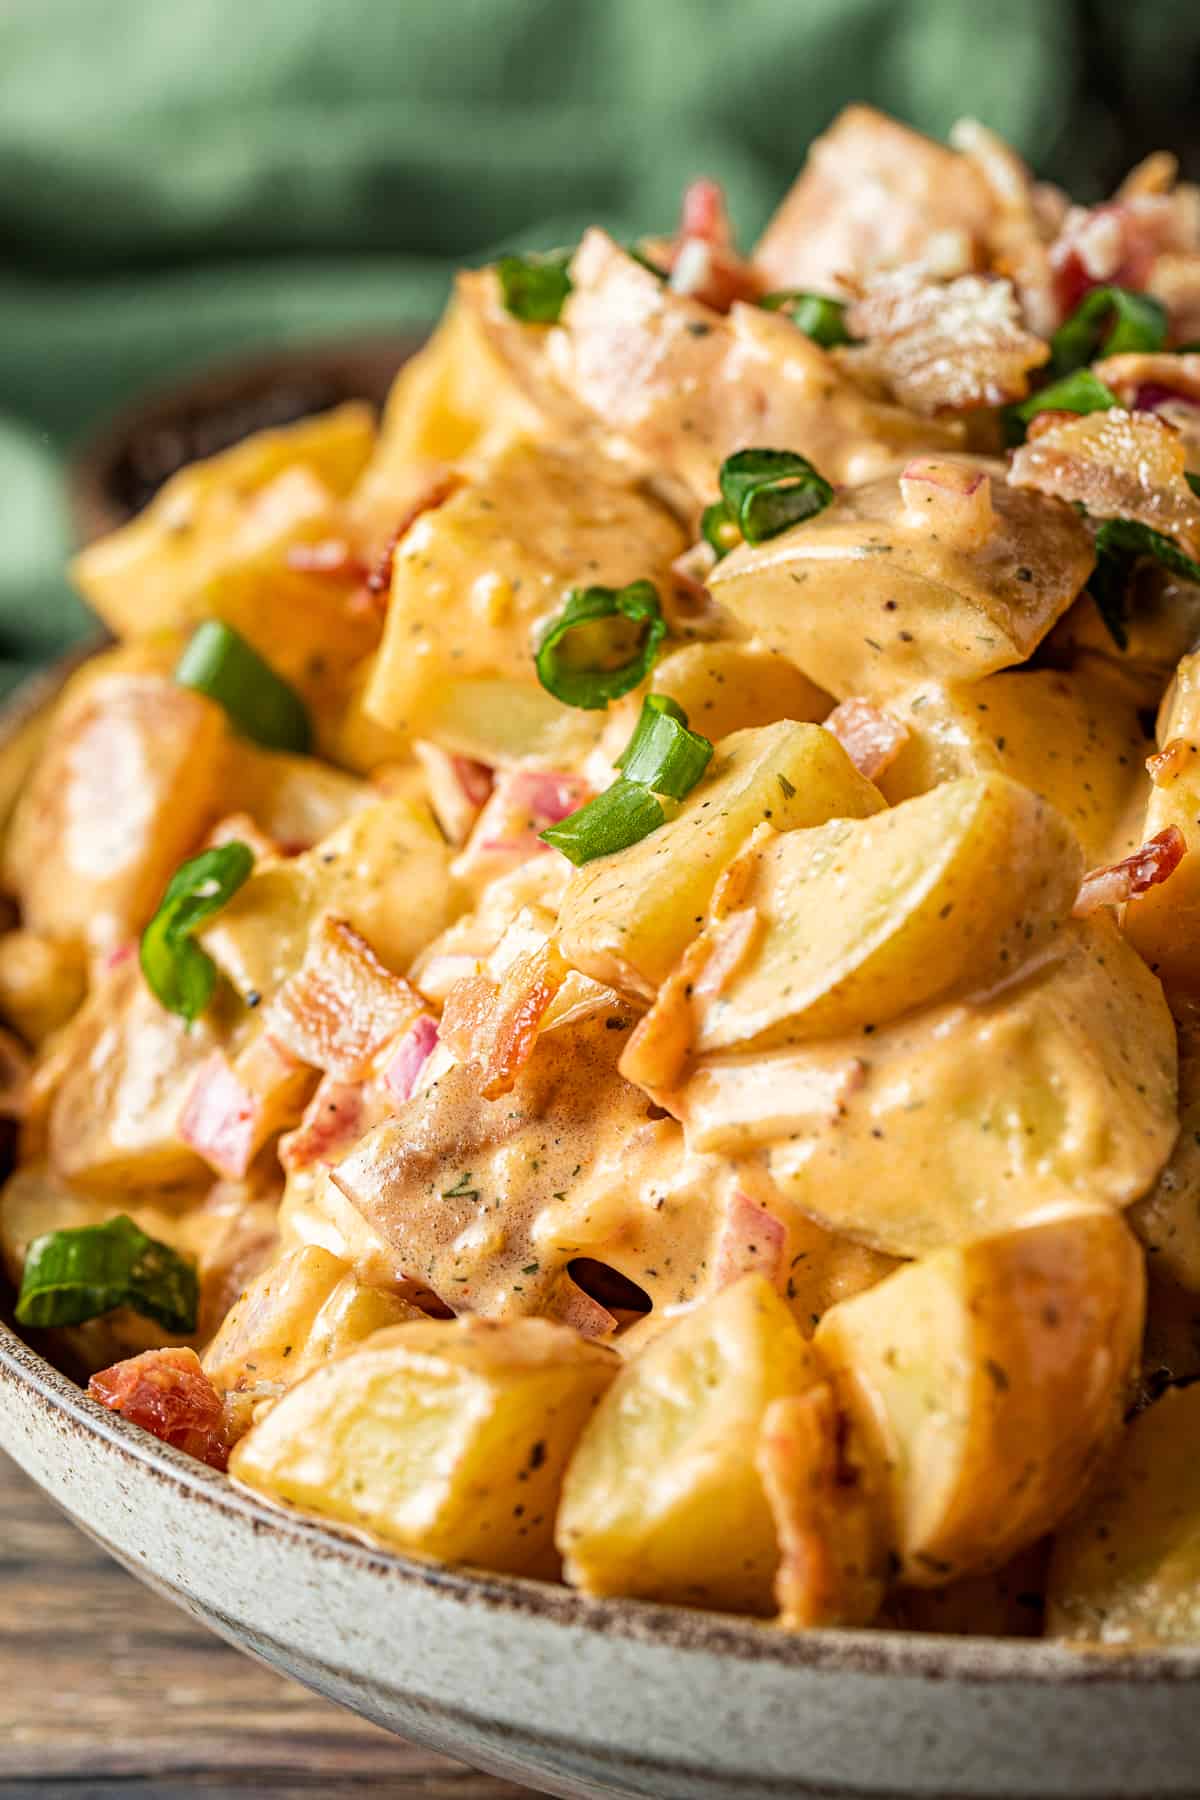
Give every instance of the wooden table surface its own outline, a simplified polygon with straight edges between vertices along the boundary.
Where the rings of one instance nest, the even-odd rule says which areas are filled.
[[[131,1578],[74,1527],[0,1454],[0,1794],[7,1800],[118,1800],[188,1800],[257,1795],[280,1799],[366,1795],[405,1800],[534,1800],[526,1789],[484,1776],[390,1736],[235,1651]]]

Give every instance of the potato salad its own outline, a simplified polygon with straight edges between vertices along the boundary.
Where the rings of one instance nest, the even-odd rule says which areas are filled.
[[[822,136],[755,248],[739,250],[718,184],[695,180],[672,233],[626,244],[595,227],[577,244],[464,272],[437,332],[398,376],[380,424],[357,403],[256,435],[173,476],[138,517],[76,556],[73,579],[112,637],[5,751],[0,1091],[17,1150],[0,1202],[0,1246],[20,1327],[89,1382],[92,1398],[266,1499],[409,1554],[618,1596],[746,1614],[789,1630],[838,1625],[1130,1643],[1200,1638],[1200,1278],[1200,193],[1154,154],[1103,205],[1077,206],[971,120],[940,146],[861,106]]]

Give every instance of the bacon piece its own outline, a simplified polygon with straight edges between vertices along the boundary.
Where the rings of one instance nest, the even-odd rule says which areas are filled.
[[[1200,353],[1179,354],[1135,352],[1115,355],[1093,365],[1094,372],[1117,396],[1128,410],[1154,412],[1179,432],[1185,443],[1194,448],[1200,445]]]
[[[732,1195],[715,1254],[715,1280],[717,1288],[723,1288],[745,1274],[757,1271],[778,1286],[783,1273],[787,1233],[785,1224],[739,1189]]]
[[[1200,337],[1200,253],[1164,253],[1156,259],[1147,282],[1147,291],[1162,302],[1168,311],[1173,339],[1177,342],[1190,342]]]
[[[245,1175],[258,1151],[271,1135],[295,1121],[312,1084],[312,1075],[263,1033],[231,1062],[223,1050],[214,1050],[198,1070],[181,1113],[178,1134],[223,1177],[237,1181]]]
[[[1073,917],[1087,917],[1106,906],[1120,905],[1167,880],[1177,867],[1187,851],[1187,842],[1179,826],[1171,825],[1151,838],[1129,857],[1090,871],[1084,877],[1073,910]]]
[[[545,1304],[545,1315],[566,1324],[585,1338],[596,1339],[608,1336],[616,1329],[618,1322],[614,1314],[580,1288],[567,1273],[563,1272],[559,1277]]]
[[[481,1065],[481,1091],[485,1099],[495,1099],[511,1090],[519,1072],[532,1053],[543,1017],[570,971],[556,946],[548,941],[518,957],[497,979],[482,971],[455,984],[446,998],[439,1039],[461,1062]]]
[[[1177,736],[1168,741],[1161,750],[1147,758],[1145,766],[1155,787],[1166,787],[1172,785],[1187,770],[1194,766],[1194,760],[1200,752],[1200,748],[1188,739]]]
[[[478,886],[551,849],[538,834],[580,808],[592,795],[593,789],[582,775],[521,768],[500,772],[464,849],[451,867],[455,879]]]
[[[861,774],[873,781],[894,762],[909,739],[908,728],[891,713],[860,697],[850,697],[840,703],[824,721],[824,727],[837,738]]]
[[[968,274],[941,286],[902,271],[875,281],[847,311],[846,322],[851,335],[867,342],[843,353],[844,361],[884,382],[901,403],[924,415],[998,405],[1024,397],[1028,392],[1028,372],[1049,360],[1050,346],[1023,328],[1011,281]]]
[[[771,288],[798,287],[832,291],[842,279],[914,262],[936,238],[943,259],[953,245],[957,271],[972,268],[991,227],[995,200],[973,162],[869,107],[855,104],[842,111],[827,132],[813,143],[803,170],[769,223],[753,255]]]
[[[225,1469],[228,1451],[223,1428],[223,1405],[219,1394],[204,1372],[192,1348],[157,1348],[117,1363],[90,1378],[88,1396],[124,1416],[164,1442],[216,1468]]]
[[[1186,448],[1177,431],[1156,415],[1114,408],[1085,415],[1050,412],[1034,417],[1026,443],[1014,452],[1009,477],[1010,485],[1035,489],[1067,501],[1081,503],[1093,517],[1132,519],[1174,539],[1190,557],[1200,558],[1200,499],[1185,481]]]
[[[370,1126],[386,1114],[386,1109],[369,1109],[363,1087],[326,1075],[322,1079],[298,1126],[280,1139],[279,1156],[284,1170],[293,1173],[318,1163],[330,1163],[345,1154]],[[378,1116],[369,1118],[369,1110],[374,1110]]]
[[[1200,247],[1200,225],[1195,190],[1185,185],[1170,193],[1144,193],[1109,201],[1092,208],[1072,207],[1049,254],[1062,315],[1067,317],[1094,287],[1111,284],[1140,290],[1150,286],[1158,259],[1167,254],[1192,252]]]
[[[431,807],[439,826],[448,842],[457,847],[465,842],[492,790],[494,773],[486,764],[461,756],[455,755],[426,740],[414,740],[413,750],[425,773]]]
[[[390,1058],[382,1067],[381,1078],[394,1103],[403,1104],[412,1096],[422,1069],[439,1042],[439,1026],[432,1016],[422,1014],[404,1033]]]
[[[690,182],[684,192],[678,236],[680,240],[698,239],[720,248],[733,248],[734,236],[722,185],[715,178],[699,177]]]
[[[273,1038],[299,1061],[332,1075],[339,1081],[353,1083],[365,1080],[378,1053],[388,1042],[410,1026],[425,1008],[415,990],[381,963],[367,941],[345,920],[325,913],[314,932],[299,970],[280,988],[267,1013],[266,1026]]]
[[[988,251],[993,271],[1012,279],[1025,320],[1040,337],[1048,338],[1060,322],[1054,279],[1048,253],[1049,243],[1058,232],[1069,203],[1064,195],[1044,184],[1036,183],[1020,157],[997,134],[974,119],[958,120],[949,133],[950,144],[977,170],[992,199],[993,211],[987,230]]]
[[[696,996],[711,999],[718,997],[753,951],[760,935],[762,920],[756,910],[748,907],[734,911],[712,924],[708,938],[708,951],[703,967],[695,977],[691,990]]]
[[[781,1554],[775,1589],[782,1627],[798,1630],[831,1625],[864,1625],[876,1615],[884,1593],[886,1513],[864,1456],[851,1443],[848,1418],[840,1412],[832,1386],[823,1381],[801,1393],[774,1400],[766,1413],[756,1455],[756,1464],[774,1521]]]

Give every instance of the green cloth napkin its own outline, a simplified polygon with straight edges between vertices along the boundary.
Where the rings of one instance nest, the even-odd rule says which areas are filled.
[[[866,98],[937,134],[964,112],[986,119],[1044,170],[1077,178],[1109,171],[1128,116],[1169,140],[1171,108],[1187,115],[1200,28],[1175,1],[1088,5],[1085,31],[1073,6],[1018,0],[982,8],[957,0],[467,0],[187,0],[4,0],[0,23],[0,689],[87,627],[60,573],[70,544],[61,473],[69,447],[136,392],[235,353],[398,329],[435,316],[456,263],[482,260],[498,246],[562,244],[593,219],[626,236],[671,224],[685,180],[702,171],[723,178],[744,240],[750,241],[801,162],[807,142],[847,99]]]

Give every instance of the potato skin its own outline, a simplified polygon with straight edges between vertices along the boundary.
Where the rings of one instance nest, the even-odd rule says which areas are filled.
[[[252,1488],[309,1511],[366,1530],[407,1551],[500,1571],[546,1575],[554,1572],[553,1525],[563,1468],[582,1428],[619,1366],[615,1351],[584,1341],[567,1328],[542,1319],[426,1321],[379,1330],[363,1344],[315,1370],[289,1391],[235,1448],[229,1471]]]
[[[1098,1210],[1061,1216],[964,1247],[937,1252],[888,1277],[874,1289],[830,1309],[816,1331],[814,1346],[835,1374],[845,1403],[864,1434],[875,1433],[891,1487],[892,1543],[902,1581],[915,1586],[935,1586],[975,1571],[994,1569],[1055,1526],[1076,1502],[1119,1430],[1142,1336],[1145,1275],[1139,1248],[1120,1217]]]
[[[761,1275],[749,1274],[683,1317],[624,1367],[585,1432],[568,1469],[556,1537],[569,1581],[592,1594],[618,1594],[764,1614],[772,1612],[778,1549],[772,1513],[753,1457],[765,1416],[773,1400],[805,1390],[819,1379],[819,1367],[781,1297]]]

